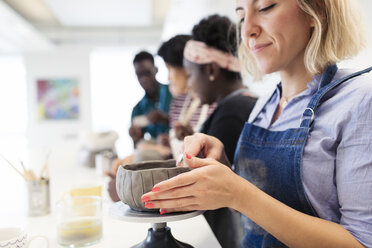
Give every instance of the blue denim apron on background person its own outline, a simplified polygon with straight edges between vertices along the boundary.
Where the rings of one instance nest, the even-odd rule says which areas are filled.
[[[333,65],[327,67],[322,76],[318,91],[313,95],[307,107],[304,111],[301,120],[301,124],[299,128],[293,128],[282,131],[273,131],[250,124],[246,123],[239,139],[234,162],[235,172],[253,184],[266,193],[288,206],[303,213],[313,216],[318,216],[308,199],[303,186],[301,175],[301,165],[302,157],[305,145],[313,124],[314,116],[322,98],[328,92],[349,79],[370,71],[372,68],[351,74],[346,77],[332,81],[337,71],[337,66]],[[253,247],[286,247],[286,246],[247,217],[242,214],[242,220],[246,233],[241,243],[244,248]],[[260,111],[265,108],[266,104]]]

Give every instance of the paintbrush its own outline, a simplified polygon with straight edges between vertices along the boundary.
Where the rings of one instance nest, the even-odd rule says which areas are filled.
[[[31,170],[27,170],[24,165],[23,161],[20,161],[22,167],[24,171],[24,173],[23,173],[25,178],[27,179],[25,180],[29,180],[31,181],[36,180],[36,177],[33,171]]]
[[[12,168],[26,180],[28,180],[25,175],[26,174],[24,174],[20,171],[12,164],[11,165],[10,161],[7,160],[4,156],[0,154],[0,155]]]
[[[49,157],[51,152],[47,152],[49,153],[47,154],[45,162],[40,173],[40,174],[39,178],[42,179],[43,177],[44,171],[46,176],[43,178],[48,179],[49,175],[49,170],[48,165]]]

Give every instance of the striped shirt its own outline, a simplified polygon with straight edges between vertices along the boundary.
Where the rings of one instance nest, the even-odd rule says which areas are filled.
[[[180,120],[183,116],[185,111],[183,110],[187,110],[190,106],[192,102],[188,93],[177,96],[175,96],[172,100],[169,113],[170,127],[172,130],[175,126],[176,122]],[[192,126],[191,127],[195,128],[199,121],[201,113],[202,107],[204,105],[199,105],[195,112],[192,115],[188,123]],[[217,105],[215,103],[211,105],[210,105],[208,109],[207,116],[206,114],[205,119],[207,119],[209,115],[213,112]]]

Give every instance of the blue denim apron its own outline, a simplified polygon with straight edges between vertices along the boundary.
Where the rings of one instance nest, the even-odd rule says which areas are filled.
[[[236,173],[243,177],[263,191],[286,205],[303,213],[313,216],[318,216],[308,199],[303,186],[301,175],[301,163],[303,151],[310,132],[313,125],[314,115],[324,95],[331,90],[349,79],[370,71],[372,68],[357,72],[338,80],[332,81],[337,70],[337,66],[333,65],[326,68],[322,76],[320,85],[318,90],[311,99],[301,118],[301,124],[299,128],[294,128],[283,131],[272,131],[247,123],[246,123],[239,140],[235,155],[234,165]],[[243,247],[287,247],[263,229],[248,218],[242,215],[242,220],[246,233],[241,243]]]

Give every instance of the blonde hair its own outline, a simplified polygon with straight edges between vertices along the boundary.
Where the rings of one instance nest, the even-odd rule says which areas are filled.
[[[296,0],[299,6],[305,13],[309,15],[312,20],[314,25],[310,39],[306,48],[304,61],[306,69],[313,75],[321,73],[327,65],[333,64],[352,57],[358,54],[367,45],[366,30],[361,12],[356,0]],[[252,76],[255,81],[261,79],[262,75],[252,55],[242,41],[239,48],[239,54],[244,70]]]

